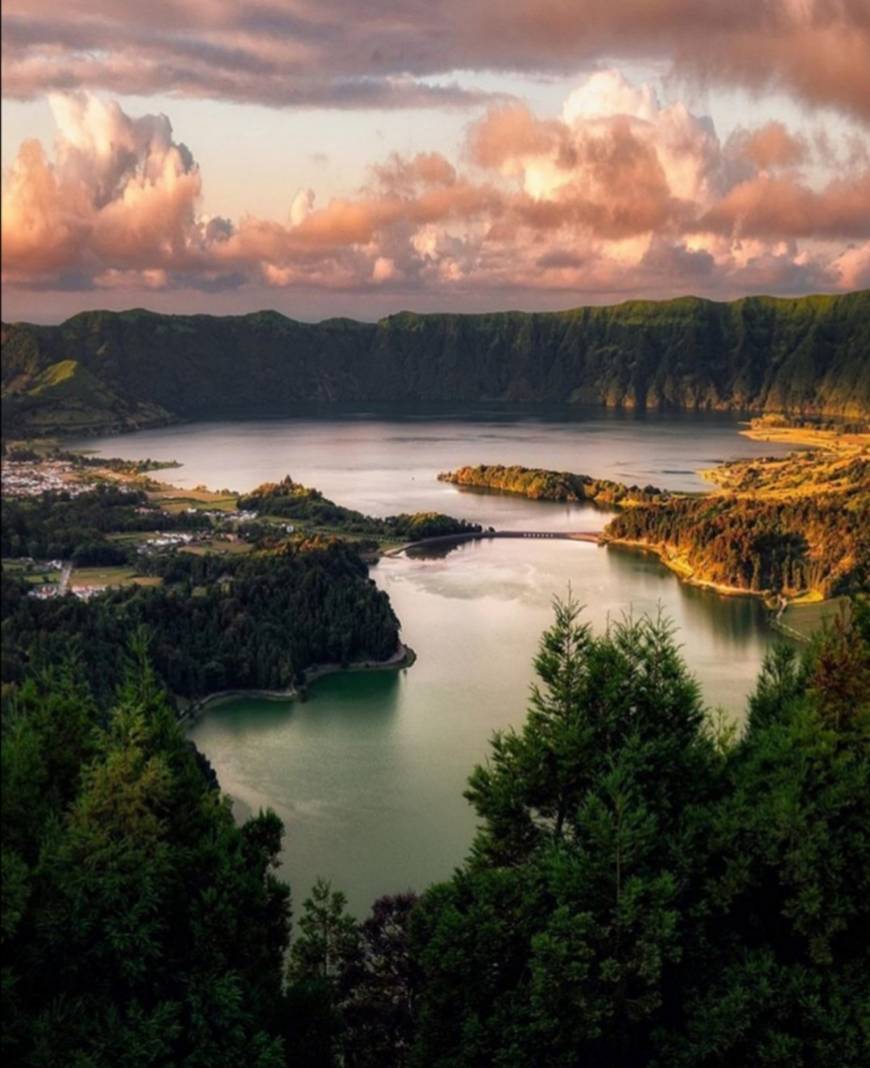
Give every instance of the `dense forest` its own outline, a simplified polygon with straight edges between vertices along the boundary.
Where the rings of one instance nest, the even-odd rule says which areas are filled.
[[[129,632],[129,654],[113,693],[93,695],[74,657],[37,669],[4,691],[2,764],[3,1048],[8,1063],[32,1065],[296,1068],[455,1068],[608,1065],[617,1068],[862,1068],[867,1062],[866,979],[870,962],[870,618],[860,604],[820,634],[802,655],[783,645],[769,655],[749,704],[746,731],[737,739],[707,714],[666,621],[626,620],[596,636],[570,602],[559,604],[535,661],[537,680],[524,726],[495,735],[488,761],[471,772],[466,795],[479,817],[479,832],[464,863],[442,884],[378,900],[362,923],[348,915],[340,890],[320,882],[296,912],[290,950],[291,892],[275,873],[283,827],[270,811],[237,826],[206,762],[186,743],[149,661],[158,643],[140,628]]]
[[[870,290],[844,295],[779,299],[755,296],[724,304],[690,297],[660,302],[639,301],[553,313],[510,312],[482,315],[400,313],[371,324],[336,318],[315,324],[292,321],[272,311],[232,317],[159,315],[142,310],[82,313],[57,326],[6,324],[2,330],[2,391],[5,434],[15,436],[92,432],[152,425],[183,419],[284,414],[296,406],[366,403],[501,402],[686,410],[737,409],[860,417],[870,413],[870,381],[865,370],[870,344]]]
[[[848,496],[831,493],[778,501],[741,497],[715,496],[699,499],[671,499],[665,504],[625,509],[609,523],[604,535],[606,541],[640,542],[662,553],[664,559],[682,561],[698,580],[755,592],[770,591],[792,597],[811,591],[825,597],[870,588],[870,533],[866,507],[851,507]]]
[[[432,537],[481,531],[480,525],[433,512],[395,515],[384,518],[375,518],[336,504],[323,496],[320,491],[295,483],[289,475],[277,483],[265,483],[238,499],[238,508],[254,511],[261,515],[288,518],[345,533],[369,536],[375,538],[409,541]]]
[[[80,669],[100,700],[119,682],[124,646],[143,625],[149,630],[154,667],[162,683],[174,694],[191,699],[227,688],[285,689],[304,682],[305,671],[317,664],[387,659],[398,651],[398,623],[387,598],[369,578],[367,566],[351,546],[333,539],[289,540],[275,551],[249,556],[194,555],[176,552],[152,557],[139,565],[163,579],[161,586],[128,586],[109,590],[84,602],[70,595],[42,600],[30,596],[28,584],[3,571],[3,681],[18,681],[34,669],[41,670],[60,663],[75,649]]]
[[[640,542],[658,552],[664,560],[695,579],[756,592],[767,591],[788,596],[810,593],[823,597],[870,588],[870,457],[864,436],[856,435],[855,442],[834,432],[825,439],[829,446],[792,453],[783,458],[759,458],[726,463],[705,473],[720,487],[720,492],[699,500],[675,496],[621,511],[606,528],[605,537],[611,541]]]
[[[491,489],[523,496],[532,499],[573,502],[589,502],[608,507],[616,505],[657,500],[662,496],[662,491],[651,485],[642,488],[635,485],[629,486],[606,479],[595,479],[587,475],[518,466],[479,465],[474,467],[467,466],[437,475],[439,480],[466,487]]]

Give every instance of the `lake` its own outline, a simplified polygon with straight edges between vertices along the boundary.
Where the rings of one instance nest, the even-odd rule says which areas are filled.
[[[596,629],[628,612],[664,612],[673,622],[707,701],[739,721],[765,651],[775,638],[762,605],[753,598],[726,598],[687,586],[648,555],[572,541],[498,540],[463,543],[450,551],[382,559],[371,575],[389,595],[418,661],[403,672],[335,675],[318,680],[307,703],[239,699],[211,707],[189,734],[208,757],[241,816],[268,805],[285,821],[284,873],[299,904],[319,873],[346,892],[353,910],[362,914],[378,894],[423,886],[447,875],[462,859],[474,830],[474,818],[461,793],[473,765],[485,758],[492,731],[523,721],[532,674],[531,663],[541,631],[550,623],[552,596],[573,590]],[[478,494],[436,481],[437,472],[468,463],[522,463],[683,490],[706,488],[696,470],[738,456],[785,454],[786,448],[742,438],[732,418],[501,412],[343,413],[321,418],[191,424],[78,443],[105,456],[179,460],[184,466],[165,475],[177,485],[249,490],[261,482],[290,475],[345,505],[376,515],[432,509],[504,529],[592,530],[607,523],[608,513],[586,506],[535,502],[499,494]]]

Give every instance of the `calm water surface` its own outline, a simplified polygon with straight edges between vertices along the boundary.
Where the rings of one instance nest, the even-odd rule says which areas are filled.
[[[346,891],[353,909],[362,913],[379,893],[423,886],[448,874],[462,858],[474,830],[473,815],[461,795],[468,772],[485,756],[492,731],[523,720],[536,643],[551,617],[550,598],[571,586],[596,629],[625,612],[665,611],[677,625],[686,658],[710,704],[722,706],[738,721],[765,650],[773,639],[763,608],[751,598],[724,598],[685,586],[649,556],[571,541],[507,541],[466,543],[446,554],[381,560],[371,574],[388,593],[419,661],[408,671],[331,676],[315,683],[307,703],[236,700],[211,708],[190,733],[212,762],[224,789],[233,796],[240,815],[269,805],[286,823],[284,871],[299,902],[319,873]],[[704,488],[694,470],[726,458],[783,451],[737,436],[735,423],[721,419],[550,419],[504,414],[493,417],[420,416],[388,419],[361,415],[319,419],[197,424],[81,443],[106,455],[179,459],[185,466],[167,474],[176,484],[246,489],[288,473],[344,504],[378,515],[431,508],[505,528],[595,529],[607,522],[607,514],[588,507],[556,505],[460,490],[434,481],[438,470],[476,462],[525,463],[689,490]]]
[[[164,475],[173,484],[248,491],[265,481],[276,481],[288,474],[344,505],[378,517],[402,511],[436,510],[505,528],[534,524],[570,528],[578,517],[577,509],[492,495],[482,496],[436,481],[438,472],[467,464],[502,463],[566,470],[626,482],[689,491],[709,488],[696,472],[726,459],[762,454],[785,455],[789,448],[750,440],[738,434],[739,424],[729,417],[640,418],[613,414],[565,417],[515,412],[464,414],[430,412],[385,418],[375,414],[347,413],[330,418],[196,423],[77,443],[102,455],[179,461],[183,466]]]

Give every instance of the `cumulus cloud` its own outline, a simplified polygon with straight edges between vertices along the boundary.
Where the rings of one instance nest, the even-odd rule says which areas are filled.
[[[469,156],[477,165],[517,179],[529,203],[514,202],[515,213],[541,228],[581,223],[600,236],[614,239],[644,233],[726,233],[738,237],[854,238],[866,236],[870,222],[870,165],[854,151],[852,168],[837,166],[841,176],[816,189],[807,184],[797,166],[807,160],[811,151],[805,139],[792,134],[782,123],[770,123],[755,130],[742,130],[722,145],[709,118],[692,114],[681,101],[663,106],[650,86],[632,86],[618,71],[597,72],[570,94],[563,107],[563,121],[539,121],[521,105],[494,109],[470,129]]]
[[[104,265],[121,269],[145,263],[150,271],[177,264],[188,253],[196,233],[195,205],[200,193],[200,174],[187,147],[173,141],[170,121],[163,115],[132,119],[116,104],[81,94],[52,97],[51,104],[58,130],[54,161],[49,159],[39,141],[25,141],[8,175],[3,192],[3,253],[13,278],[19,274],[38,279],[56,272],[81,272],[83,278]]]
[[[481,92],[442,79],[457,70],[571,74],[598,63],[600,58],[669,61],[675,73],[697,81],[786,91],[809,103],[833,108],[870,120],[870,8],[864,0],[588,0],[387,0],[367,2],[363,19],[354,0],[262,0],[254,5],[232,0],[159,0],[145,5],[127,0],[70,0],[61,7],[49,0],[6,0],[4,20],[4,91],[19,98],[72,87],[141,94],[164,92],[283,106],[385,107],[459,106],[480,101]]]
[[[851,177],[834,180],[818,191],[792,178],[761,175],[736,185],[697,222],[700,230],[722,231],[736,235],[748,234],[770,238],[795,237],[870,237],[870,170]]]
[[[847,290],[866,288],[870,287],[870,240],[858,246],[851,246],[844,250],[834,261],[833,267],[837,274],[841,287]]]
[[[772,121],[754,130],[741,129],[732,134],[730,149],[736,155],[742,155],[751,163],[761,169],[766,170],[778,167],[798,165],[806,160],[809,154],[809,147],[804,137],[793,135],[781,121]]]
[[[58,130],[53,154],[37,141],[25,142],[4,180],[2,234],[6,282],[16,287],[223,291],[248,287],[397,294],[474,301],[487,292],[524,292],[533,304],[543,294],[564,293],[566,302],[635,294],[664,295],[688,291],[722,296],[753,289],[789,292],[865,285],[870,262],[870,168],[866,155],[850,144],[826,174],[818,147],[778,123],[740,131],[722,144],[710,119],[678,103],[663,103],[650,86],[634,86],[615,70],[591,74],[568,96],[559,119],[542,119],[520,104],[494,107],[468,129],[466,142],[453,160],[438,152],[391,156],[371,168],[369,179],[357,194],[320,203],[313,189],[298,189],[282,221],[248,216],[236,221],[201,214],[202,176],[190,150],[176,139],[167,116],[130,117],[116,104],[79,92],[51,98]]]

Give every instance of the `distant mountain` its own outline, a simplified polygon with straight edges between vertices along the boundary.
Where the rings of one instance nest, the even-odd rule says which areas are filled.
[[[661,302],[639,301],[553,313],[510,312],[480,315],[400,313],[370,324],[340,318],[307,325],[270,311],[231,317],[161,315],[142,310],[80,313],[56,327],[13,323],[2,327],[2,397],[6,434],[84,433],[219,416],[276,415],[303,404],[501,401],[683,410],[747,410],[862,417],[870,413],[870,290],[838,296],[814,296],[791,299],[751,297],[724,304],[690,297]]]

